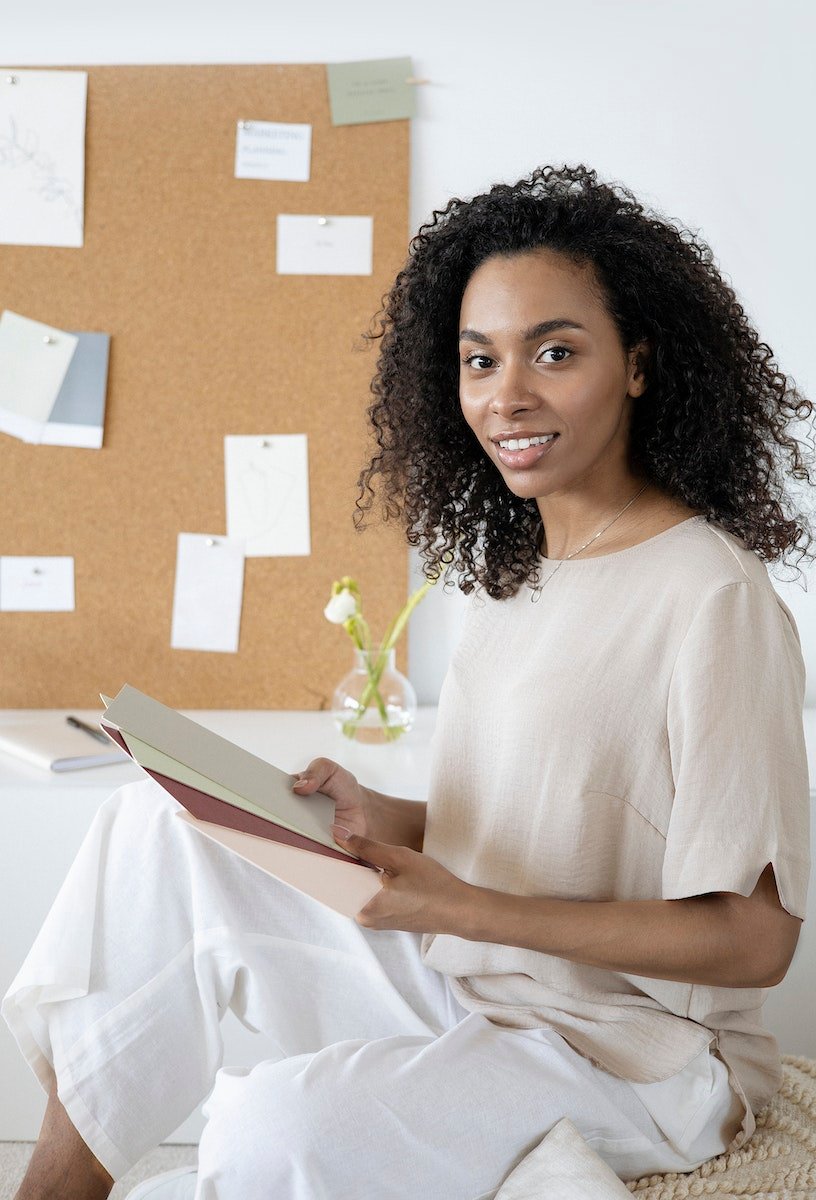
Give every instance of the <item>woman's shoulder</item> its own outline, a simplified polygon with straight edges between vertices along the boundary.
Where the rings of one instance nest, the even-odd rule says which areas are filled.
[[[764,636],[775,629],[801,646],[800,637],[794,614],[775,587],[765,561],[745,544],[745,540],[716,522],[699,518],[687,524],[687,552],[684,558],[686,565],[683,571],[683,593],[686,599],[686,617],[688,624],[708,617],[720,629],[724,624],[741,624]]]
[[[753,583],[763,589],[773,591],[766,564],[755,551],[749,548],[744,539],[716,521],[700,515],[687,522],[682,559],[689,583],[704,595],[730,583]]]

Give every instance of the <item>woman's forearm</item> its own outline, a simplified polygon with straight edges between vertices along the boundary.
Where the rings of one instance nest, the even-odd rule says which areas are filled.
[[[366,788],[370,801],[367,812],[368,823],[371,837],[375,840],[394,845],[402,845],[421,852],[423,847],[427,808],[427,803],[394,797],[377,792],[370,788]]]
[[[732,988],[772,986],[780,980],[768,967],[769,952],[735,920],[733,906],[716,894],[674,900],[600,901],[567,900],[509,894],[471,885],[457,918],[446,931],[467,939],[526,948],[585,964],[635,975]]]

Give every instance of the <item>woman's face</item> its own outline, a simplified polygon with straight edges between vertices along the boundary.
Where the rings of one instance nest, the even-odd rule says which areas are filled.
[[[474,272],[465,289],[460,309],[459,396],[464,418],[514,495],[528,499],[574,490],[608,496],[619,480],[623,492],[633,479],[627,455],[631,398],[644,391],[646,380],[636,366],[634,351],[628,360],[613,322],[592,284],[595,278],[590,268],[580,268],[556,252],[543,249],[485,260]],[[556,434],[553,440],[526,446],[527,438]]]

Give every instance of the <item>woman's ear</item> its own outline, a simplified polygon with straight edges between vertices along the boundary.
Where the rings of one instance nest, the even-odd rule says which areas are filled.
[[[627,393],[631,398],[637,398],[645,392],[649,382],[647,372],[650,355],[650,346],[647,340],[642,340],[630,351],[629,360],[629,382]]]

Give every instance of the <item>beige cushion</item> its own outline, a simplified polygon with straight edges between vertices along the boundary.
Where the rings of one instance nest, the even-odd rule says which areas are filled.
[[[522,1161],[503,1182],[494,1200],[543,1200],[547,1196],[559,1200],[628,1200],[629,1195],[626,1186],[589,1145],[569,1118],[562,1118]]]

